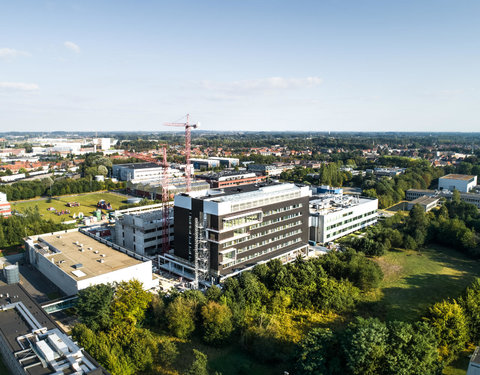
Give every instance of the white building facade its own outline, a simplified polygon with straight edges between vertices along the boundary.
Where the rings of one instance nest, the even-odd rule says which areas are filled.
[[[362,198],[351,196],[340,196],[327,194],[314,200],[310,201],[309,233],[309,240],[318,243],[327,243],[366,227],[375,224],[377,221],[378,199]]]
[[[473,189],[477,184],[477,176],[473,175],[450,174],[439,178],[439,182],[438,187],[441,190],[451,190],[449,191],[457,190],[460,192],[466,193]]]

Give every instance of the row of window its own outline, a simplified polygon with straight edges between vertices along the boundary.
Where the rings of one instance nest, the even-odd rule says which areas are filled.
[[[297,204],[296,204],[279,208],[277,209],[266,211],[264,212],[264,216],[268,216],[283,212],[288,211],[299,208],[303,207],[303,204],[301,203]]]
[[[260,199],[248,201],[242,203],[232,204],[231,209],[232,207],[232,212],[242,211],[247,209],[266,206],[272,204],[283,201],[291,200],[300,197],[301,193],[300,191],[289,192],[291,193],[282,194],[277,196],[265,197]]]
[[[327,240],[328,239],[337,235],[348,231],[350,232],[360,228],[360,227],[371,224],[376,221],[376,217],[372,218],[370,218],[361,222],[355,224],[348,227],[346,227],[337,231],[326,235]]]
[[[230,219],[224,219],[223,226],[224,229],[235,227],[253,222],[259,221],[261,218],[261,213],[257,213],[253,214],[247,215],[241,217]]]
[[[296,243],[301,242],[301,238],[296,238],[287,242],[279,244],[256,253],[248,255],[248,256],[237,260],[233,260],[224,266],[224,268],[227,268],[254,258],[256,258],[265,254],[273,252],[282,248],[284,248],[292,245]]]
[[[270,243],[285,239],[286,238],[296,235],[302,232],[302,229],[298,229],[293,231],[267,239],[247,246],[242,248],[237,249],[237,253],[241,253],[252,250]]]
[[[253,239],[265,236],[266,235],[287,229],[298,225],[302,224],[301,220],[290,223],[276,227],[273,228],[269,230],[267,230],[253,234],[247,237],[241,238],[234,240],[228,242],[223,245],[224,250],[225,249],[235,244],[236,244],[252,240]]]
[[[262,222],[248,227],[248,230],[251,230],[263,227],[268,226],[275,223],[284,221],[297,217],[301,216],[301,215],[300,211],[296,213],[292,214]],[[246,241],[248,239],[237,239],[235,240],[229,241],[225,243],[224,242],[223,248],[227,248],[240,242]]]
[[[365,213],[346,220],[341,222],[336,223],[331,225],[326,228],[328,230],[341,226],[350,222],[358,220],[364,217],[370,216],[374,214],[377,211],[371,211],[366,213]]]

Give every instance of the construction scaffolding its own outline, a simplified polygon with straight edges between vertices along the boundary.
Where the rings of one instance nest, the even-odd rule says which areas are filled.
[[[194,285],[194,289],[199,289],[200,284],[207,282],[209,278],[210,258],[210,254],[206,237],[205,231],[205,227],[203,224],[204,220],[200,221],[198,217],[195,217],[194,222],[194,279],[193,283]]]

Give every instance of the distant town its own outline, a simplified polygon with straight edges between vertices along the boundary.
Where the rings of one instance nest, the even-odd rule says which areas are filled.
[[[4,369],[14,374],[320,374],[452,374],[455,367],[474,375],[480,366],[477,344],[480,337],[480,271],[477,266],[480,255],[480,135],[476,133],[415,133],[213,132],[199,130],[188,122],[176,124],[183,132],[135,133],[1,133],[0,144],[0,244],[3,273],[0,282],[0,345]],[[379,353],[371,353],[372,340],[365,332],[380,332],[374,341]],[[410,366],[412,372],[399,371]]]

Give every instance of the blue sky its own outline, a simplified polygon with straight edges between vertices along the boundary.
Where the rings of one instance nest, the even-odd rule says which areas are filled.
[[[188,113],[207,130],[397,131],[480,131],[480,2],[476,0],[402,0],[338,0],[294,1],[271,0],[119,1],[86,0],[30,1],[0,1],[0,131],[17,130],[132,130],[165,131],[164,122],[175,120]]]

